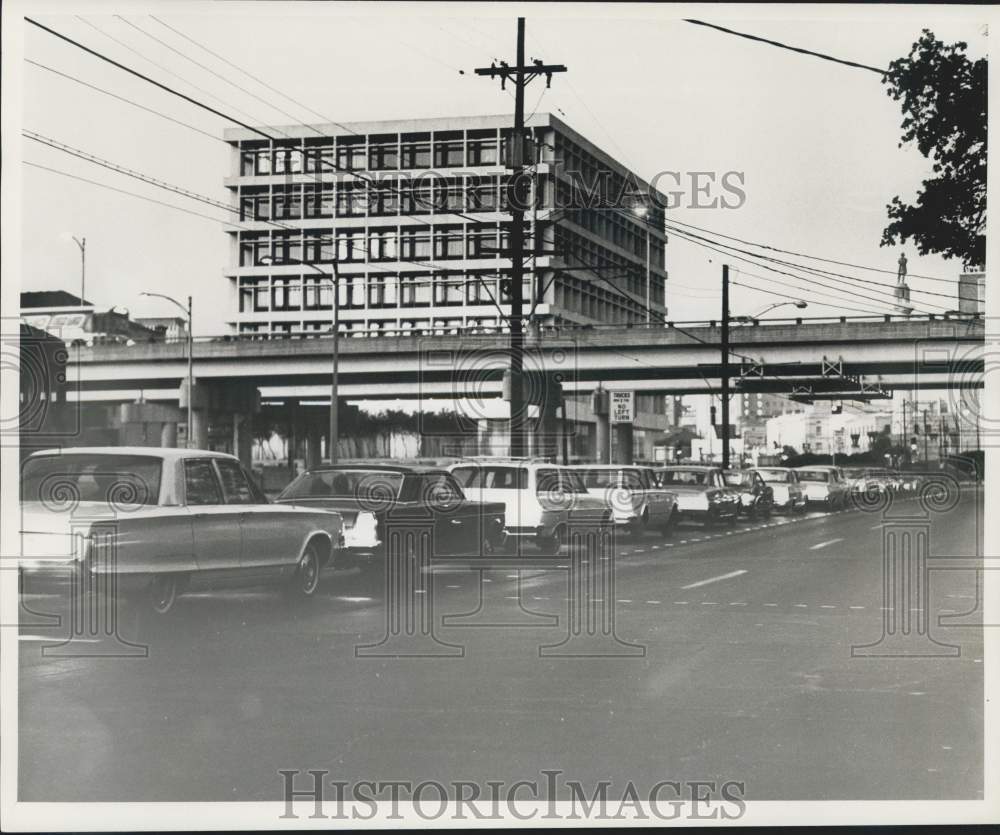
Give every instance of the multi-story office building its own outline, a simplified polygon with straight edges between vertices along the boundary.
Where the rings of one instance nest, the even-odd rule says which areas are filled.
[[[510,298],[507,192],[510,116],[492,116],[261,128],[262,133],[281,138],[273,142],[248,129],[227,130],[226,139],[232,146],[232,171],[225,181],[240,219],[229,226],[231,266],[226,273],[234,289],[233,330],[246,335],[305,335],[329,332],[333,305],[331,274],[337,268],[339,330],[348,334],[453,333],[462,328],[503,329]],[[648,201],[649,185],[560,120],[546,113],[530,118],[527,163],[536,200],[526,214],[525,313],[546,324],[657,323],[667,314],[663,201]]]

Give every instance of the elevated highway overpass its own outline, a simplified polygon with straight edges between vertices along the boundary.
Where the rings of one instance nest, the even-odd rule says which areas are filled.
[[[836,373],[895,390],[982,388],[989,326],[982,317],[884,317],[877,318],[806,319],[730,324],[733,378],[758,391],[791,392],[795,386],[829,376],[830,363],[836,363]],[[567,393],[586,393],[598,386],[655,394],[701,394],[719,390],[721,328],[713,322],[641,326],[550,329],[527,337],[525,368],[558,374]],[[344,399],[489,398],[501,395],[503,373],[509,363],[506,334],[467,333],[456,335],[415,335],[341,338],[339,346],[339,387]],[[331,373],[331,337],[266,339],[225,336],[194,340],[194,374],[200,385],[238,383],[259,387],[264,400],[285,398],[328,399]],[[140,395],[147,400],[176,400],[178,389],[187,372],[187,343],[180,341],[130,345],[101,345],[71,348],[67,371],[70,387],[84,401],[126,402]]]

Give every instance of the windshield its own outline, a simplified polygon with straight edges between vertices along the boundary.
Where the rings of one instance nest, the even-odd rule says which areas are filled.
[[[569,470],[539,469],[536,474],[536,493],[554,492],[573,493],[586,493],[587,489],[583,481],[577,472]]]
[[[830,479],[830,475],[828,471],[812,470],[807,471],[799,471],[798,474],[799,479],[803,481],[814,482],[828,482]]]
[[[398,498],[403,479],[402,473],[382,470],[349,469],[351,470],[321,470],[304,473],[295,480],[279,495],[279,499],[339,498],[347,498],[371,501],[391,501]]]
[[[725,484],[729,486],[740,487],[750,487],[753,483],[753,478],[751,473],[741,472],[724,472],[724,478]]]
[[[663,470],[660,475],[661,484],[690,485],[706,485],[710,483],[709,478],[710,472],[706,470]]]
[[[54,455],[29,458],[24,465],[21,478],[21,501],[39,501],[54,508],[71,505],[80,502],[104,502],[116,505],[156,505],[159,501],[162,461],[157,457],[92,453]]]

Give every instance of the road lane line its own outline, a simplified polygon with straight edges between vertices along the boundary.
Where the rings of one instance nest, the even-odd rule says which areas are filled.
[[[855,610],[862,610],[866,607],[858,605],[857,605],[852,605],[848,608]]]
[[[822,604],[821,603],[820,608],[830,609],[834,609],[837,607],[834,605],[826,604]]]
[[[647,600],[646,603],[649,604],[654,605],[658,605],[662,602],[658,600]]]
[[[795,606],[793,607],[800,608],[808,608],[808,604],[798,603],[793,605]]]
[[[776,607],[779,605],[776,603],[764,603],[766,604],[762,604],[766,607]]]
[[[701,605],[718,605],[718,603],[713,601],[703,601],[702,600]]]
[[[684,590],[700,587],[711,583],[736,577],[747,573],[747,570],[737,570],[726,574],[720,575],[680,587]]]
[[[830,540],[819,543],[810,547],[810,550],[819,550],[829,546],[843,541],[843,538],[836,538],[831,540]]]
[[[676,605],[688,605],[688,601],[674,601],[675,606]]]

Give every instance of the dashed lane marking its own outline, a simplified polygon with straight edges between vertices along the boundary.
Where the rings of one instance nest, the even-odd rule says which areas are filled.
[[[662,602],[658,600],[647,600],[646,603],[652,605],[658,605]]]
[[[825,548],[829,546],[843,541],[843,538],[836,538],[830,540],[819,543],[810,547],[810,550],[819,550]]]
[[[688,605],[688,601],[674,601],[675,606],[676,605]]]
[[[713,601],[703,601],[702,600],[701,605],[718,605],[718,603]]]
[[[747,573],[747,570],[738,570],[713,577],[683,586],[682,589],[687,590],[703,586],[712,583],[736,577]]]

